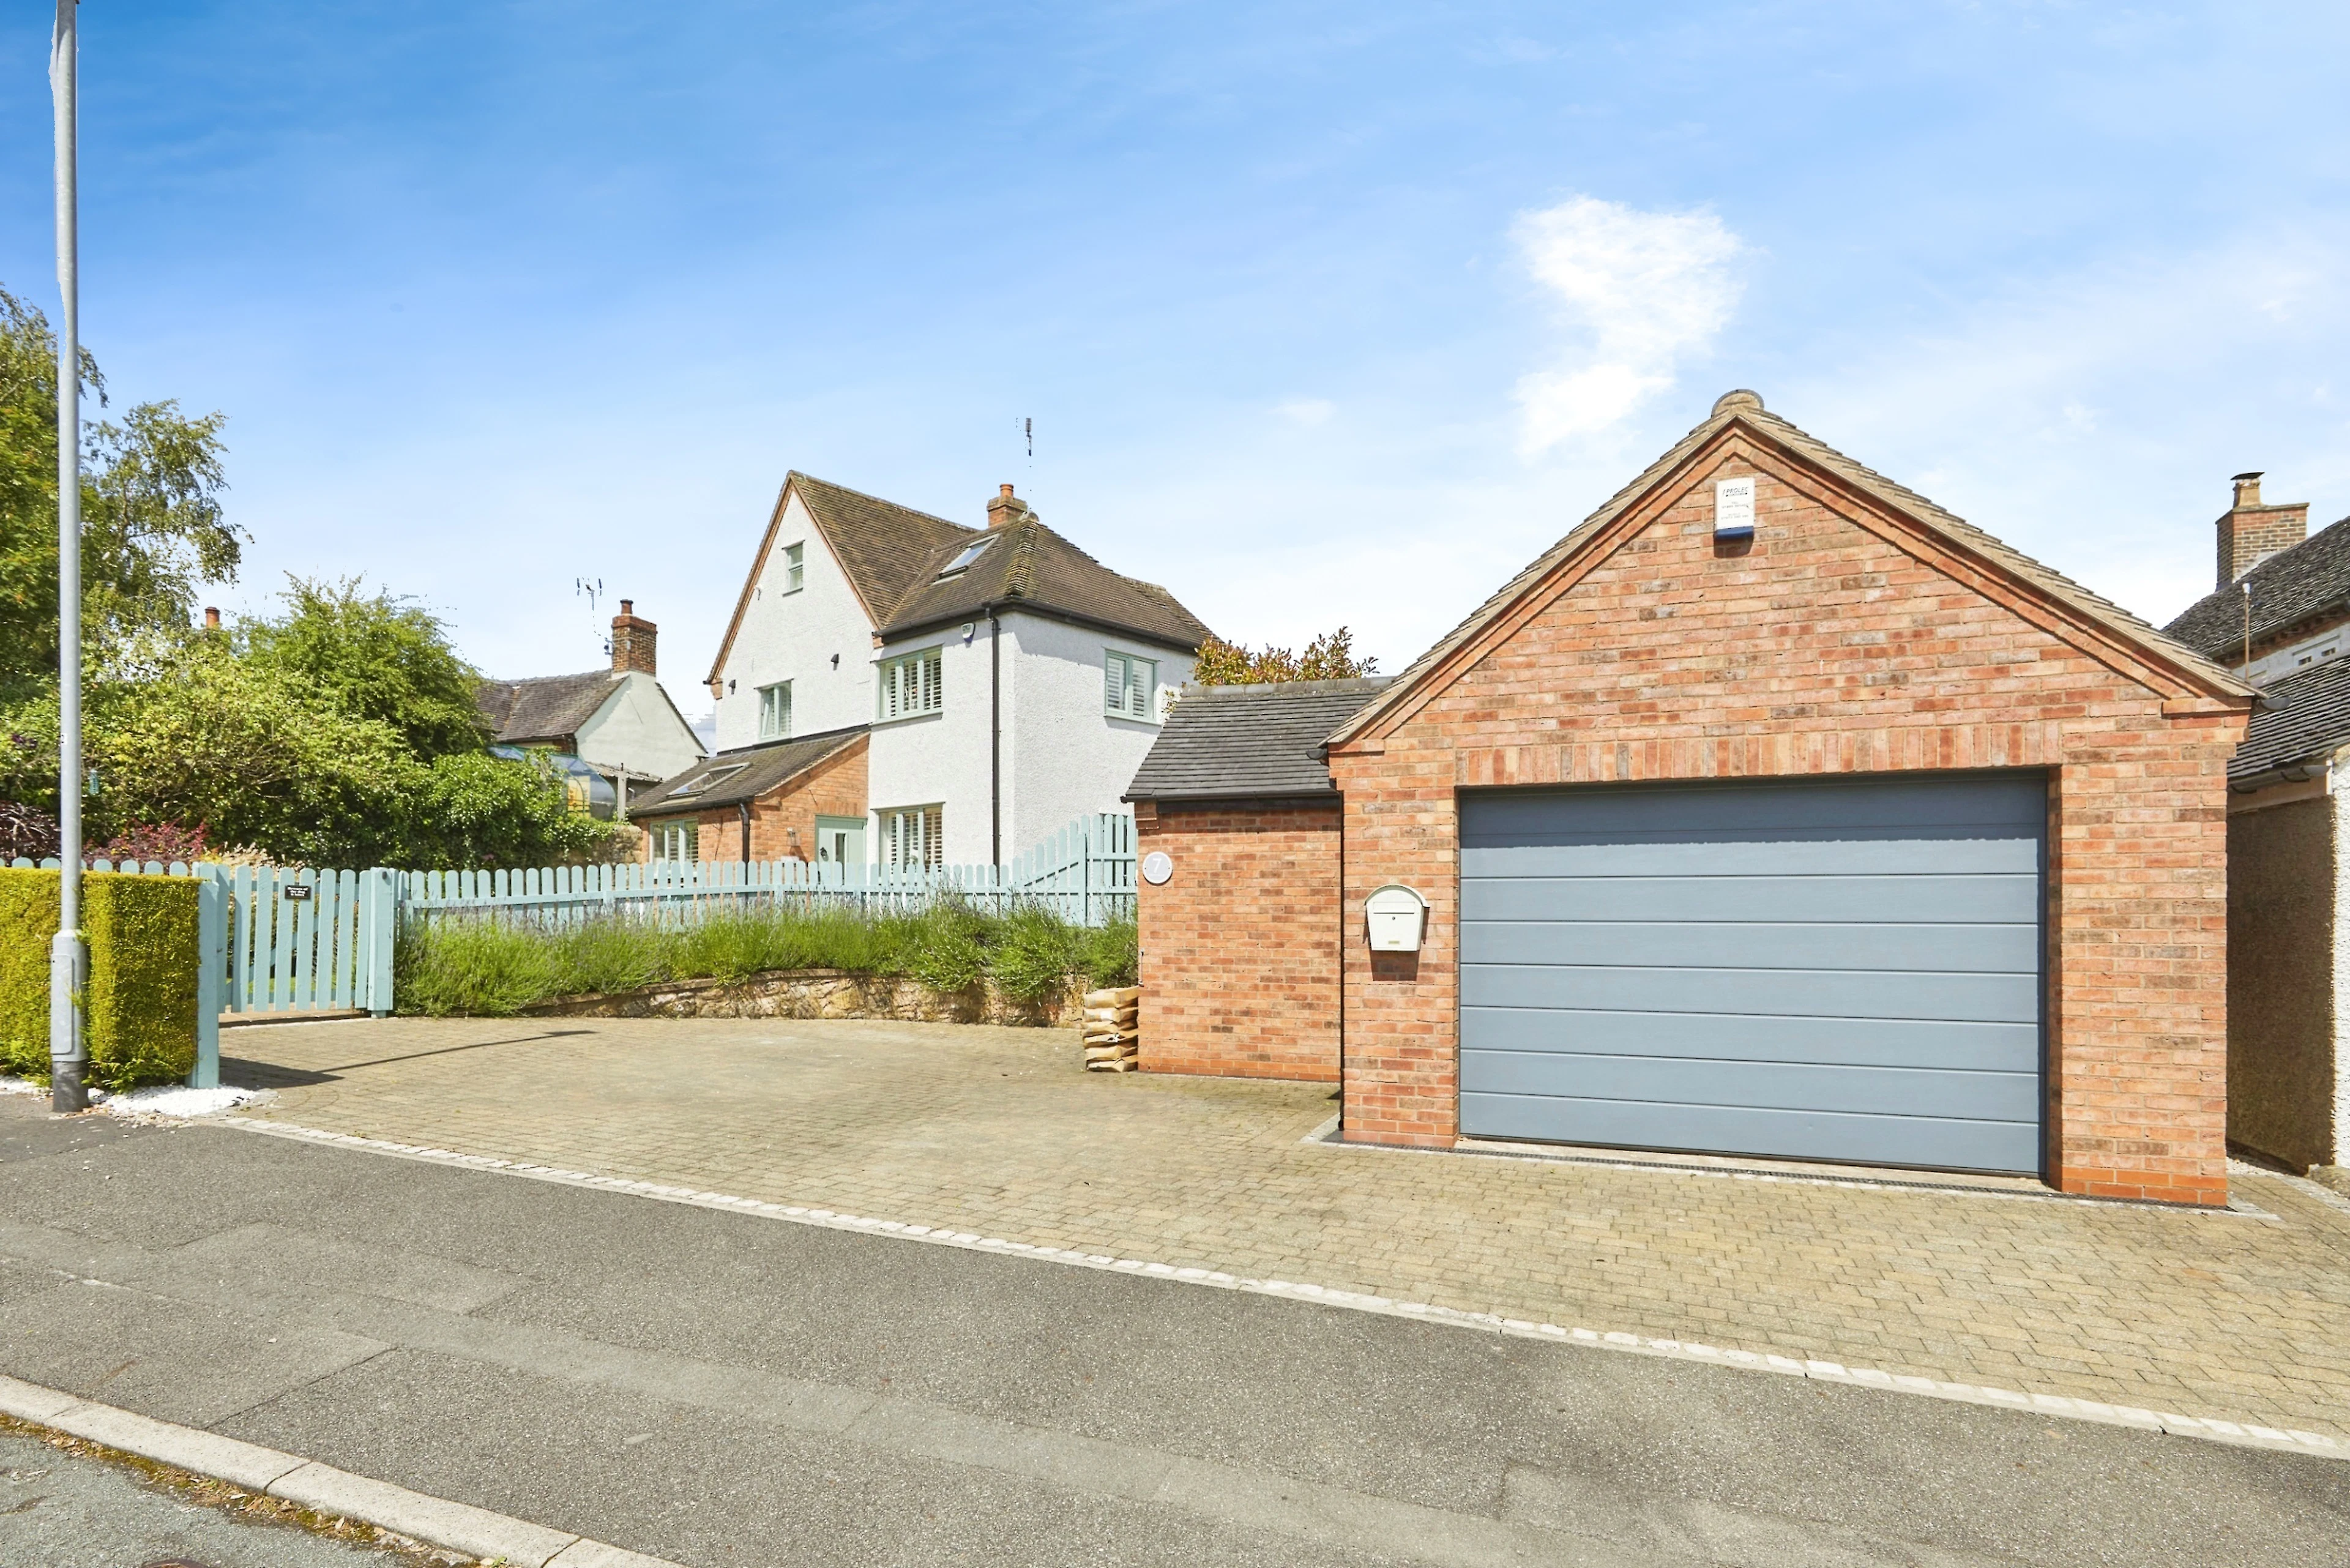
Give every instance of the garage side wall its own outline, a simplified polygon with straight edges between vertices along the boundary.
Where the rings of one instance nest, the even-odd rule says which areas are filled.
[[[1566,566],[1566,579],[1508,613],[1514,628],[1408,717],[1332,751],[1331,770],[1346,801],[1346,1137],[1414,1147],[1450,1145],[1457,1131],[1459,793],[1482,787],[2007,767],[2047,769],[2054,781],[2050,846],[2049,1176],[2066,1191],[2207,1203],[2225,1201],[2227,760],[2242,734],[2243,713],[2215,700],[2171,698],[2054,636],[2041,604],[1820,472],[1731,428],[1676,480],[1617,519],[1614,546]],[[1432,905],[1422,953],[1370,955],[1358,940],[1364,895],[1388,880],[1418,888]],[[1756,536],[1750,548],[1717,545],[1711,535],[1713,480],[1759,475]]]
[[[1164,804],[1137,807],[1138,854],[1165,852],[1174,863],[1168,883],[1139,885],[1139,917],[1144,1001],[1139,1057],[1141,1071],[1335,1082],[1339,1077],[1338,808],[1336,805],[1227,804],[1177,808]]]
[[[2336,797],[2324,795],[2235,814],[2229,822],[2231,925],[2229,988],[2229,1132],[2232,1139],[2300,1168],[2333,1163],[2334,1137]]]

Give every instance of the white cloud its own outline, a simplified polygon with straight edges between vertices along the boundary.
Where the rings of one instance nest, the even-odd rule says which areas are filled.
[[[1327,422],[1336,411],[1336,404],[1326,399],[1294,398],[1276,405],[1274,412],[1293,423],[1304,427],[1320,426]]]
[[[1521,216],[1513,231],[1532,275],[1555,296],[1565,318],[1588,334],[1588,345],[1562,365],[1525,374],[1516,387],[1522,412],[1521,452],[1533,456],[1569,437],[1601,431],[1627,416],[1648,398],[1672,386],[1677,359],[1708,346],[1727,323],[1742,289],[1730,265],[1744,247],[1712,213],[1644,213],[1618,203],[1581,196]]]

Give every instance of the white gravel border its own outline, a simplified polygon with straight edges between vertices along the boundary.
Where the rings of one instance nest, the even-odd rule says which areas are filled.
[[[1952,1382],[1811,1359],[1757,1353],[1612,1331],[1537,1323],[1295,1282],[1240,1277],[1226,1272],[1042,1246],[934,1227],[517,1162],[240,1116],[221,1116],[213,1124],[284,1138],[847,1231],[1028,1258],[1070,1266],[1135,1274],[1527,1338],[1863,1386],[2247,1447],[2291,1451],[2350,1462],[2350,1443],[2318,1433]]]

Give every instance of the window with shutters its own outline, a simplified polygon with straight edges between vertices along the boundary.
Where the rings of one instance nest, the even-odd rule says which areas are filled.
[[[877,722],[886,722],[942,711],[942,649],[933,648],[882,660],[877,665]]]
[[[760,687],[759,738],[763,741],[788,738],[792,732],[792,682],[785,681]]]
[[[887,809],[877,814],[879,827],[881,864],[900,867],[934,867],[942,864],[942,807],[937,805]]]
[[[781,553],[785,567],[783,592],[787,594],[800,591],[804,585],[804,544],[794,544],[784,547]]]
[[[691,862],[698,860],[698,823],[690,822],[660,824],[652,831],[652,859]]]
[[[1105,688],[1106,711],[1110,715],[1149,722],[1155,720],[1156,661],[1110,650],[1106,652]]]

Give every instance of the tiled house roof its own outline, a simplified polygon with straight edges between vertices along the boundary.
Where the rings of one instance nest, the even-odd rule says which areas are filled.
[[[507,744],[553,743],[568,750],[577,732],[608,701],[622,674],[608,670],[574,674],[512,680],[484,680],[476,689],[476,702],[494,732],[495,742]]]
[[[2239,581],[2201,598],[2166,628],[2166,634],[2202,653],[2232,663],[2238,661],[2246,635],[2246,587],[2250,587],[2251,639],[2254,641],[2329,611],[2350,616],[2350,518],[2333,524],[2255,566]]]
[[[715,754],[632,798],[628,810],[631,820],[705,811],[753,801],[792,780],[865,737],[868,728],[859,725],[831,732],[769,742]]]
[[[1127,632],[1143,639],[1194,652],[1210,631],[1164,588],[1113,572],[1028,513],[993,533],[971,534],[934,549],[880,631],[886,639],[973,617],[991,604],[1063,617]],[[939,576],[968,547],[986,540],[986,549],[951,577]]]
[[[1336,796],[1325,757],[1323,740],[1389,684],[1386,679],[1370,678],[1305,682],[1203,687],[1187,691],[1172,711],[1124,797],[1129,801],[1173,801],[1188,799],[1249,799]]]
[[[2328,756],[2350,743],[2350,660],[2336,659],[2297,671],[2264,688],[2262,701],[2252,714],[2244,741],[2229,764],[2230,782],[2242,784],[2292,766]]]
[[[772,552],[789,496],[798,494],[878,630],[889,637],[970,618],[988,600],[1129,632],[1140,639],[1192,651],[1209,631],[1164,588],[1114,573],[1029,514],[993,535],[793,471],[788,474],[754,560],[764,562]],[[750,605],[757,572],[747,576],[707,679],[717,680]],[[970,544],[993,537],[991,547],[962,572],[941,581],[939,573]]]
[[[794,471],[786,483],[796,489],[877,625],[921,581],[921,568],[941,546],[975,536],[982,532]]]

